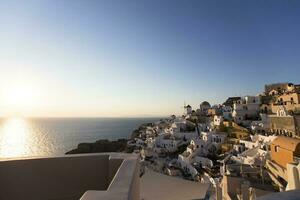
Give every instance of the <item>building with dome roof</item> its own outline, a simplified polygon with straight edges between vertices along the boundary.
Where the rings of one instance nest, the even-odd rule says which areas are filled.
[[[204,101],[200,104],[200,108],[201,112],[207,112],[207,110],[211,108],[211,106],[209,102],[205,101]]]

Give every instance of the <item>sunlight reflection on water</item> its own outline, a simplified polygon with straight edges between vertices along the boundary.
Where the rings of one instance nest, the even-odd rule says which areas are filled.
[[[37,156],[51,156],[62,155],[74,148],[81,142],[94,142],[99,139],[108,139],[113,140],[121,138],[126,138],[130,137],[131,132],[141,124],[159,120],[156,118],[8,118],[6,119],[0,119],[0,158],[30,157]]]
[[[10,118],[12,119],[7,119],[2,122],[1,125],[1,130],[2,134],[0,136],[0,157],[11,157],[24,156],[24,155],[28,154],[29,149],[27,144],[32,136],[32,134],[29,129],[26,120],[21,118]]]
[[[54,144],[55,140],[57,140],[54,135],[50,136],[49,131],[41,126],[37,125],[37,123],[32,120],[23,118],[7,118],[9,119],[4,119],[0,121],[0,158],[30,157],[35,156],[56,155],[55,152],[57,148]],[[63,154],[64,152],[60,153]]]

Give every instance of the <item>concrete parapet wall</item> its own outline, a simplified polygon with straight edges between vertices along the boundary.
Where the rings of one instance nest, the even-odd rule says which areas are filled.
[[[139,164],[137,156],[132,154],[127,154],[109,153],[103,154],[99,154],[89,154],[71,155],[59,157],[33,158],[28,159],[8,160],[0,161],[0,183],[1,187],[0,194],[0,200],[4,200],[8,199],[13,200],[25,199],[36,200],[46,199],[61,200],[76,200],[80,199],[88,200],[96,198],[84,198],[87,191],[93,191],[107,195],[107,198],[103,196],[97,199],[139,199]]]

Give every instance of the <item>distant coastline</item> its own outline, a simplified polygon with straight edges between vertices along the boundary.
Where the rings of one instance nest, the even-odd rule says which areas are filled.
[[[93,143],[98,140],[117,140],[121,138],[130,139],[132,131],[144,123],[151,121],[156,121],[160,118],[0,118],[0,139],[1,145],[0,157],[5,158],[27,157],[44,156],[58,156],[63,155],[67,152],[77,147],[81,143]],[[14,137],[23,138],[22,141],[14,139]],[[19,135],[14,135],[16,131]],[[25,139],[30,136],[30,139]]]
[[[122,138],[115,140],[101,139],[94,142],[86,143],[79,143],[76,148],[65,153],[67,154],[73,154],[90,153],[94,153],[115,152],[133,153],[134,149],[132,146],[128,145],[127,146],[128,142],[132,140],[138,136],[139,132],[149,125],[151,125],[155,122],[148,122],[150,123],[145,123],[141,124],[138,128],[133,130],[130,136],[130,139]]]

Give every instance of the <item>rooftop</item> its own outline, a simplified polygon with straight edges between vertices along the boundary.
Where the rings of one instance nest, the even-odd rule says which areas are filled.
[[[290,190],[292,191],[287,191],[278,193],[277,191],[277,193],[273,193],[263,196],[257,199],[260,200],[283,200],[281,199],[290,200],[298,200],[300,195],[300,190]]]
[[[207,106],[211,107],[210,106],[209,102],[205,101],[204,101],[200,104],[200,105],[204,106],[203,105]]]
[[[296,151],[296,149],[299,149],[300,151],[300,140],[295,138],[288,137],[282,136],[281,136],[277,137],[277,138],[273,140],[272,144],[275,145],[280,146],[282,148],[292,151]]]
[[[166,175],[151,171],[152,170],[146,170],[146,173],[142,176],[141,181],[141,198],[145,200],[167,200],[172,199],[172,200],[195,199],[204,199],[206,195],[207,191],[209,187],[209,184],[196,182],[185,180],[181,178],[168,176]]]

